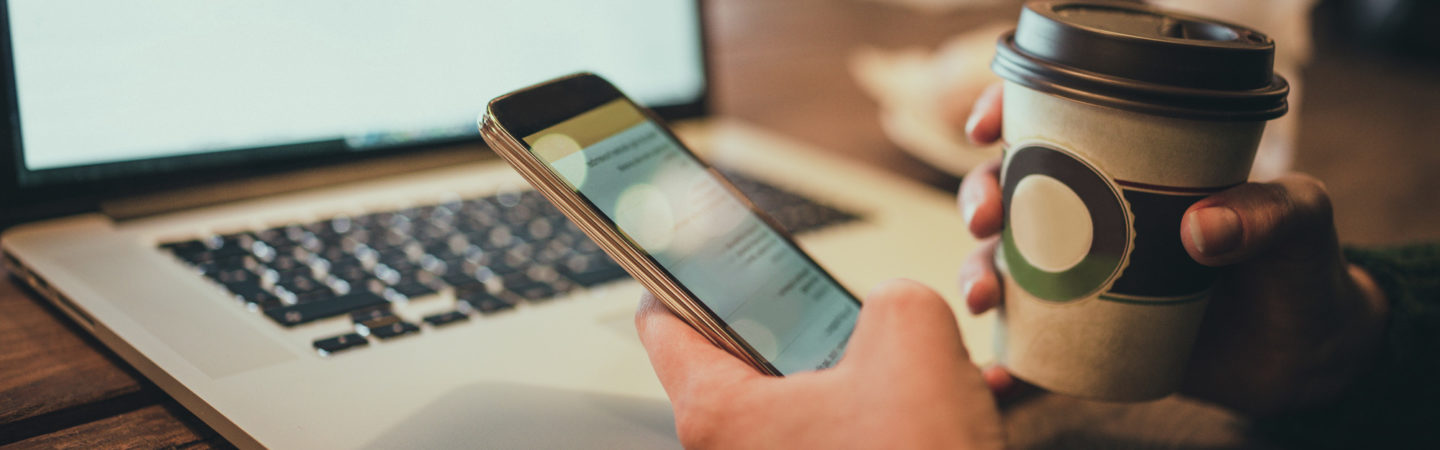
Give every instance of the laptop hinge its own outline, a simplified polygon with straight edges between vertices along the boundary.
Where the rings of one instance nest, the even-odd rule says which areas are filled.
[[[100,211],[116,220],[126,220],[249,199],[331,186],[459,164],[498,159],[492,151],[477,143],[457,147],[425,152],[376,158],[368,160],[197,186],[105,201],[100,204]]]

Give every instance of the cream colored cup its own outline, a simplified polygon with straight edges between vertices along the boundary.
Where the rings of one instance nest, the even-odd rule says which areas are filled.
[[[1027,3],[1016,31],[1002,36],[993,69],[1005,79],[1002,184],[1005,224],[996,258],[1003,280],[999,362],[1018,378],[1056,392],[1094,399],[1136,401],[1162,397],[1178,390],[1217,272],[1192,260],[1180,242],[1180,220],[1193,202],[1246,181],[1266,121],[1285,113],[1286,83],[1269,68],[1274,43],[1254,30],[1129,3],[1054,1]]]

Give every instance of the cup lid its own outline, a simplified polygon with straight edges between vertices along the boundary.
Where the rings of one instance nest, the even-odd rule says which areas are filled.
[[[1032,89],[1088,103],[1151,114],[1192,119],[1248,121],[1273,119],[1287,112],[1288,82],[1272,70],[1275,44],[1268,36],[1249,28],[1207,18],[1170,12],[1139,3],[1062,0],[1058,1],[1032,1],[1025,4],[1016,29],[1001,36],[991,69],[1003,78]]]

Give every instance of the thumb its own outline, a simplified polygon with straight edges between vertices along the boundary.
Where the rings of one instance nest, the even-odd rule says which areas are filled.
[[[908,280],[891,280],[877,287],[868,295],[859,315],[854,333],[846,351],[845,361],[871,361],[875,358],[885,358],[884,364],[875,364],[896,368],[941,364],[948,362],[969,362],[968,353],[961,339],[955,316],[948,304],[935,292],[922,284]],[[870,366],[873,364],[851,362],[851,365]]]
[[[1330,200],[1322,183],[1311,177],[1297,174],[1284,176],[1270,183],[1247,183],[1198,201],[1187,210],[1181,224],[1181,238],[1186,250],[1196,261],[1209,266],[1222,266],[1250,260],[1258,256],[1270,256],[1299,260],[1334,252],[1337,245]]]
[[[760,372],[711,342],[672,312],[650,293],[646,292],[642,298],[634,320],[642,344],[645,348],[658,378],[670,398],[676,403],[725,386],[732,386],[739,381],[752,380],[761,377]]]

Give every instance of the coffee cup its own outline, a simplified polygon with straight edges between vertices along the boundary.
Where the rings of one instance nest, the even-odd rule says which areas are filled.
[[[1165,396],[1178,390],[1217,272],[1190,259],[1180,240],[1180,220],[1188,207],[1202,198],[1245,182],[1267,120],[1286,113],[1287,82],[1271,70],[1275,43],[1259,31],[1206,18],[1169,12],[1137,3],[1082,1],[1031,1],[1023,7],[1016,29],[1001,36],[992,68],[1004,81],[1004,158],[1001,171],[1004,227],[995,260],[1002,276],[1004,297],[998,338],[999,362],[1017,377],[1051,391],[1101,400],[1141,401]]]

